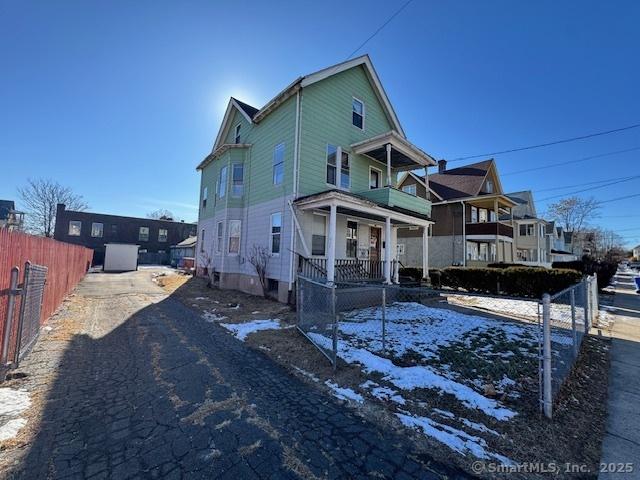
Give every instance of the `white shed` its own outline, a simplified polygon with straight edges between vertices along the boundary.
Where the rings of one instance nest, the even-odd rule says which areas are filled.
[[[138,264],[138,245],[110,243],[106,245],[103,267],[103,272],[118,272],[133,271],[137,270]]]

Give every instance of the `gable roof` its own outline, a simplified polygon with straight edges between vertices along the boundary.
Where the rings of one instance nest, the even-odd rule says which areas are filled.
[[[261,108],[257,109],[232,97],[229,102],[227,109],[213,147],[212,151],[219,147],[225,131],[229,128],[228,123],[232,117],[231,112],[233,107],[238,109],[245,117],[249,123],[258,123],[289,98],[303,88],[355,67],[362,66],[373,87],[374,92],[378,98],[394,130],[399,133],[402,137],[407,138],[401,125],[368,55],[361,56],[323,69],[304,76],[299,77],[276,95]]]
[[[512,210],[514,218],[537,218],[537,213],[536,211],[532,192],[529,190],[525,191],[516,192],[505,194],[516,203]]]
[[[428,176],[430,189],[444,200],[448,200],[456,198],[473,197],[480,195],[481,189],[490,170],[495,167],[495,163],[493,159],[489,159],[460,167],[447,170],[441,173],[435,173]]]

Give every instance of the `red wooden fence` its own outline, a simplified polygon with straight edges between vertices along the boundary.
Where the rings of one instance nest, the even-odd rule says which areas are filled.
[[[93,250],[84,247],[57,241],[50,238],[40,237],[0,228],[0,339],[3,338],[5,323],[11,269],[15,266],[20,268],[20,284],[23,279],[25,262],[46,266],[48,270],[41,313],[40,324],[54,313],[64,298],[77,284],[84,276],[91,263]]]

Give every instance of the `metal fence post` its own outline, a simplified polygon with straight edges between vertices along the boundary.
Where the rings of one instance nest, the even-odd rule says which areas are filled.
[[[337,369],[337,352],[338,348],[337,341],[337,337],[338,323],[337,319],[336,296],[336,287],[334,284],[331,288],[331,313],[333,321],[332,334],[333,362],[333,366],[334,374]]]
[[[574,357],[578,357],[578,344],[577,335],[575,303],[575,289],[572,288],[570,292],[571,317],[573,347],[574,353]]]
[[[15,302],[15,297],[20,294],[18,289],[19,271],[19,267],[12,267],[10,274],[10,282],[6,317],[5,321],[3,338],[2,343],[2,350],[0,362],[3,366],[7,364],[9,352],[9,342],[11,337],[11,333],[13,329],[13,325]]]
[[[386,351],[386,289],[383,285],[382,292],[382,348],[385,353]]]
[[[550,294],[544,294],[542,298],[543,306],[543,408],[545,416],[552,419],[552,395],[551,348],[551,330],[550,326],[551,322],[550,313]]]
[[[584,302],[584,333],[587,334],[589,333],[590,325],[591,321],[590,316],[590,292],[589,277],[587,277],[583,280]]]
[[[597,273],[594,273],[592,278],[592,307],[591,311],[592,317],[592,323],[594,322],[598,323],[599,317],[598,293],[598,288]]]
[[[25,269],[23,278],[22,299],[20,306],[20,311],[19,315],[17,337],[16,342],[16,346],[14,358],[14,363],[16,367],[18,366],[21,346],[22,340],[22,334],[26,304],[28,299],[27,298],[30,272],[31,262],[27,261],[25,264]]]

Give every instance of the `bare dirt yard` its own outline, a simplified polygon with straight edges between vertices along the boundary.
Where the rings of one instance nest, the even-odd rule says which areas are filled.
[[[580,356],[554,404],[554,417],[551,422],[540,414],[538,398],[537,326],[436,300],[426,305],[400,301],[387,308],[386,346],[383,350],[380,340],[380,313],[375,309],[360,309],[342,317],[339,324],[338,367],[335,372],[325,357],[295,327],[295,313],[290,307],[271,300],[235,292],[209,288],[205,279],[170,274],[157,277],[156,282],[187,306],[198,311],[203,320],[219,324],[238,339],[263,352],[297,376],[327,393],[341,399],[362,416],[395,429],[412,440],[417,451],[429,452],[437,461],[458,466],[470,473],[486,478],[548,478],[548,473],[512,472],[500,475],[487,470],[487,465],[505,465],[515,467],[525,462],[560,466],[555,478],[575,478],[575,474],[564,472],[565,465],[579,465],[584,478],[596,478],[604,429],[609,359],[609,341],[593,335],[585,338]],[[320,334],[314,334],[318,344],[329,340]]]

